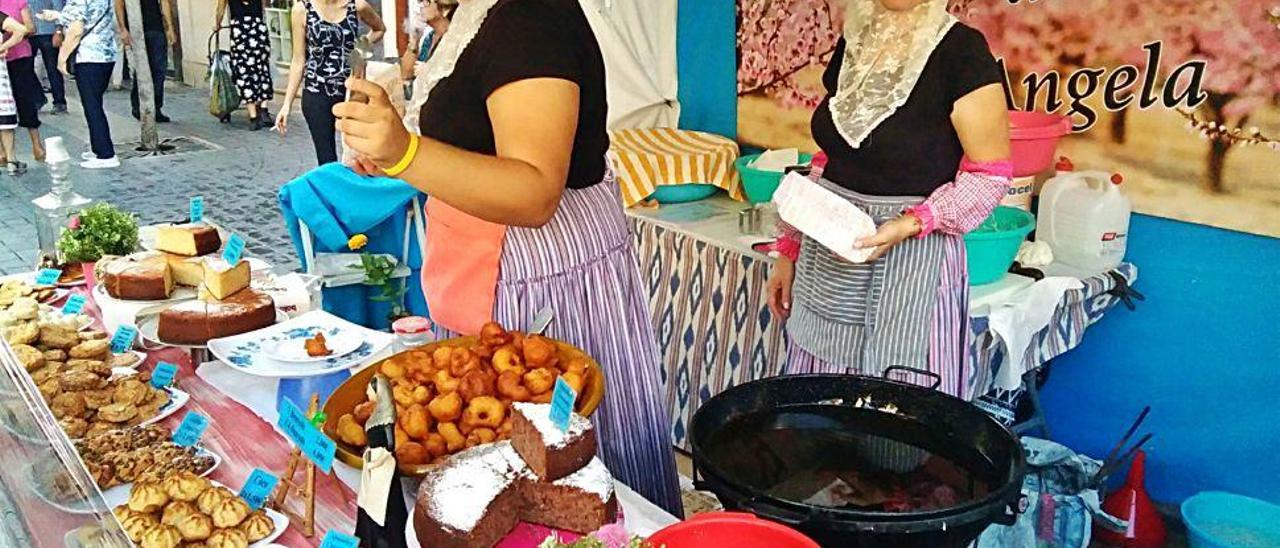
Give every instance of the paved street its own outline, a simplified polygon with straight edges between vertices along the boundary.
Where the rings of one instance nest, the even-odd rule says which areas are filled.
[[[296,110],[290,120],[290,131],[286,138],[267,130],[248,132],[244,110],[236,113],[231,124],[221,124],[207,112],[208,92],[204,87],[176,87],[171,83],[167,90],[165,112],[175,121],[160,125],[161,139],[186,136],[214,145],[212,149],[176,155],[127,159],[119,169],[93,171],[74,167],[73,178],[78,192],[96,200],[105,200],[137,214],[141,224],[182,219],[186,217],[189,196],[204,195],[207,215],[247,238],[249,252],[288,270],[299,265],[287,238],[275,197],[280,186],[315,165],[313,150],[301,115]],[[0,274],[31,270],[36,257],[36,239],[30,200],[48,191],[50,178],[44,165],[32,162],[27,134],[20,128],[17,135],[19,158],[30,165],[28,173],[16,179],[0,173]],[[70,114],[55,116],[42,112],[43,136],[63,135],[74,159],[89,149],[87,128],[77,98],[69,97]],[[119,144],[140,139],[139,125],[130,115],[128,90],[112,90],[106,95],[107,109],[118,155],[126,152]]]

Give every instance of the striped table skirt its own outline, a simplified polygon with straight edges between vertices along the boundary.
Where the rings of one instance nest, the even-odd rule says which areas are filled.
[[[704,401],[737,384],[781,374],[786,360],[785,332],[767,308],[764,289],[770,265],[767,260],[718,246],[691,233],[630,216],[643,277],[647,285],[653,322],[662,354],[663,380],[673,425],[672,440],[677,447],[689,450],[688,430],[695,412]],[[1038,333],[1030,345],[1022,367],[1028,372],[1080,344],[1086,330],[1117,302],[1109,293],[1115,283],[1107,274],[1084,279],[1084,288],[1068,292],[1047,328]],[[1002,359],[1003,343],[988,327],[984,317],[970,322],[972,333],[970,353],[976,371],[970,394],[984,394],[983,401],[1014,406],[1021,393],[993,393],[994,366]],[[1137,268],[1127,263],[1116,271],[1131,283],[1137,279]]]
[[[611,144],[608,154],[621,187],[624,207],[630,207],[642,201],[654,192],[659,185],[710,184],[726,191],[733,199],[741,201],[745,199],[739,174],[734,166],[739,154],[738,143],[725,137],[708,133],[670,128],[643,128],[610,131]]]

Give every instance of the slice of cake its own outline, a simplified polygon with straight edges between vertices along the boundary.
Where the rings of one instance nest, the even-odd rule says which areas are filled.
[[[514,448],[533,473],[542,481],[553,481],[567,476],[584,467],[595,455],[597,445],[593,427],[588,419],[575,413],[571,414],[568,431],[561,431],[550,418],[551,404],[515,403],[513,409],[511,440]]]
[[[201,285],[204,280],[204,259],[199,257],[191,257],[169,253],[164,253],[165,257],[176,285],[194,287]]]
[[[521,484],[524,502],[521,514],[521,521],[545,525],[553,528],[585,534],[593,532],[617,519],[617,503],[613,487],[614,479],[600,458],[593,458],[585,467],[565,477],[550,483],[537,481],[531,477]]]
[[[213,339],[241,334],[272,325],[276,318],[274,302],[270,296],[251,289],[244,289],[223,300],[208,300],[202,299],[180,303],[166,309],[159,314],[157,334],[161,342],[176,344],[202,345]]]
[[[522,501],[521,492],[517,484],[518,475],[511,462],[518,458],[510,444],[501,442],[479,446],[455,455],[440,465],[429,470],[419,486],[413,517],[415,530],[421,546],[435,548],[489,547],[494,545],[511,531],[518,522]]]
[[[217,251],[221,246],[221,240],[216,228],[203,224],[162,225],[157,229],[156,249],[173,254],[188,256],[197,256],[209,254]]]
[[[116,299],[131,300],[162,300],[169,297],[174,287],[174,281],[165,257],[160,254],[147,252],[105,260],[98,268],[101,283],[108,295]]]
[[[249,263],[243,260],[233,266],[219,257],[205,259],[203,266],[203,283],[207,290],[215,299],[223,300],[250,286],[251,274]]]

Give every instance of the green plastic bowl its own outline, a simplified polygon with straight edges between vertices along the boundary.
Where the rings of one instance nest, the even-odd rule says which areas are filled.
[[[735,166],[741,177],[745,193],[749,201],[756,204],[771,201],[774,193],[777,189],[784,174],[779,172],[765,171],[755,169],[750,166],[761,154],[753,154],[739,157],[735,162]],[[801,164],[807,165],[812,159],[812,154],[800,153],[799,158]]]
[[[677,185],[658,185],[655,190],[648,198],[663,204],[674,204],[690,202],[705,199],[715,194],[718,188],[712,184],[694,183]]]
[[[997,206],[990,216],[976,229],[965,236],[965,242],[970,285],[981,285],[998,281],[1002,278],[1014,261],[1020,245],[1035,226],[1035,219],[1032,214],[1021,209],[1004,206]]]

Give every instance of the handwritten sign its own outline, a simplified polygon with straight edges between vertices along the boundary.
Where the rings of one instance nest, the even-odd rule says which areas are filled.
[[[194,196],[190,198],[189,211],[189,223],[199,223],[203,221],[204,204],[204,200],[203,196]]]
[[[172,384],[177,373],[177,365],[170,363],[161,361],[155,367],[152,372],[151,379],[151,384],[157,388],[163,388]]]
[[[129,325],[122,325],[115,332],[111,340],[111,352],[115,354],[119,354],[129,350],[132,346],[137,334],[136,327]]]
[[[358,548],[359,544],[359,538],[340,531],[333,530],[329,530],[323,538],[320,548]]]
[[[282,398],[279,404],[277,425],[303,454],[327,474],[331,469],[336,450],[336,444],[330,439],[314,424],[303,413],[289,398]]]
[[[193,411],[189,411],[173,434],[173,440],[175,444],[185,447],[191,447],[196,445],[209,424],[209,419],[202,415]]]
[[[261,508],[274,490],[279,481],[277,477],[259,468],[255,468],[247,479],[239,492],[239,496],[247,502],[254,511]]]
[[[222,258],[228,263],[232,265],[238,264],[244,254],[245,242],[238,234],[232,234],[228,239],[224,247]]]
[[[80,314],[86,303],[86,295],[77,293],[69,296],[62,309],[62,313],[65,315]]]
[[[551,400],[550,418],[555,425],[563,431],[568,431],[570,420],[577,394],[574,391],[562,378],[558,377],[556,381]]]
[[[61,275],[60,269],[46,268],[38,271],[35,280],[35,285],[40,286],[45,286],[54,285]]]

